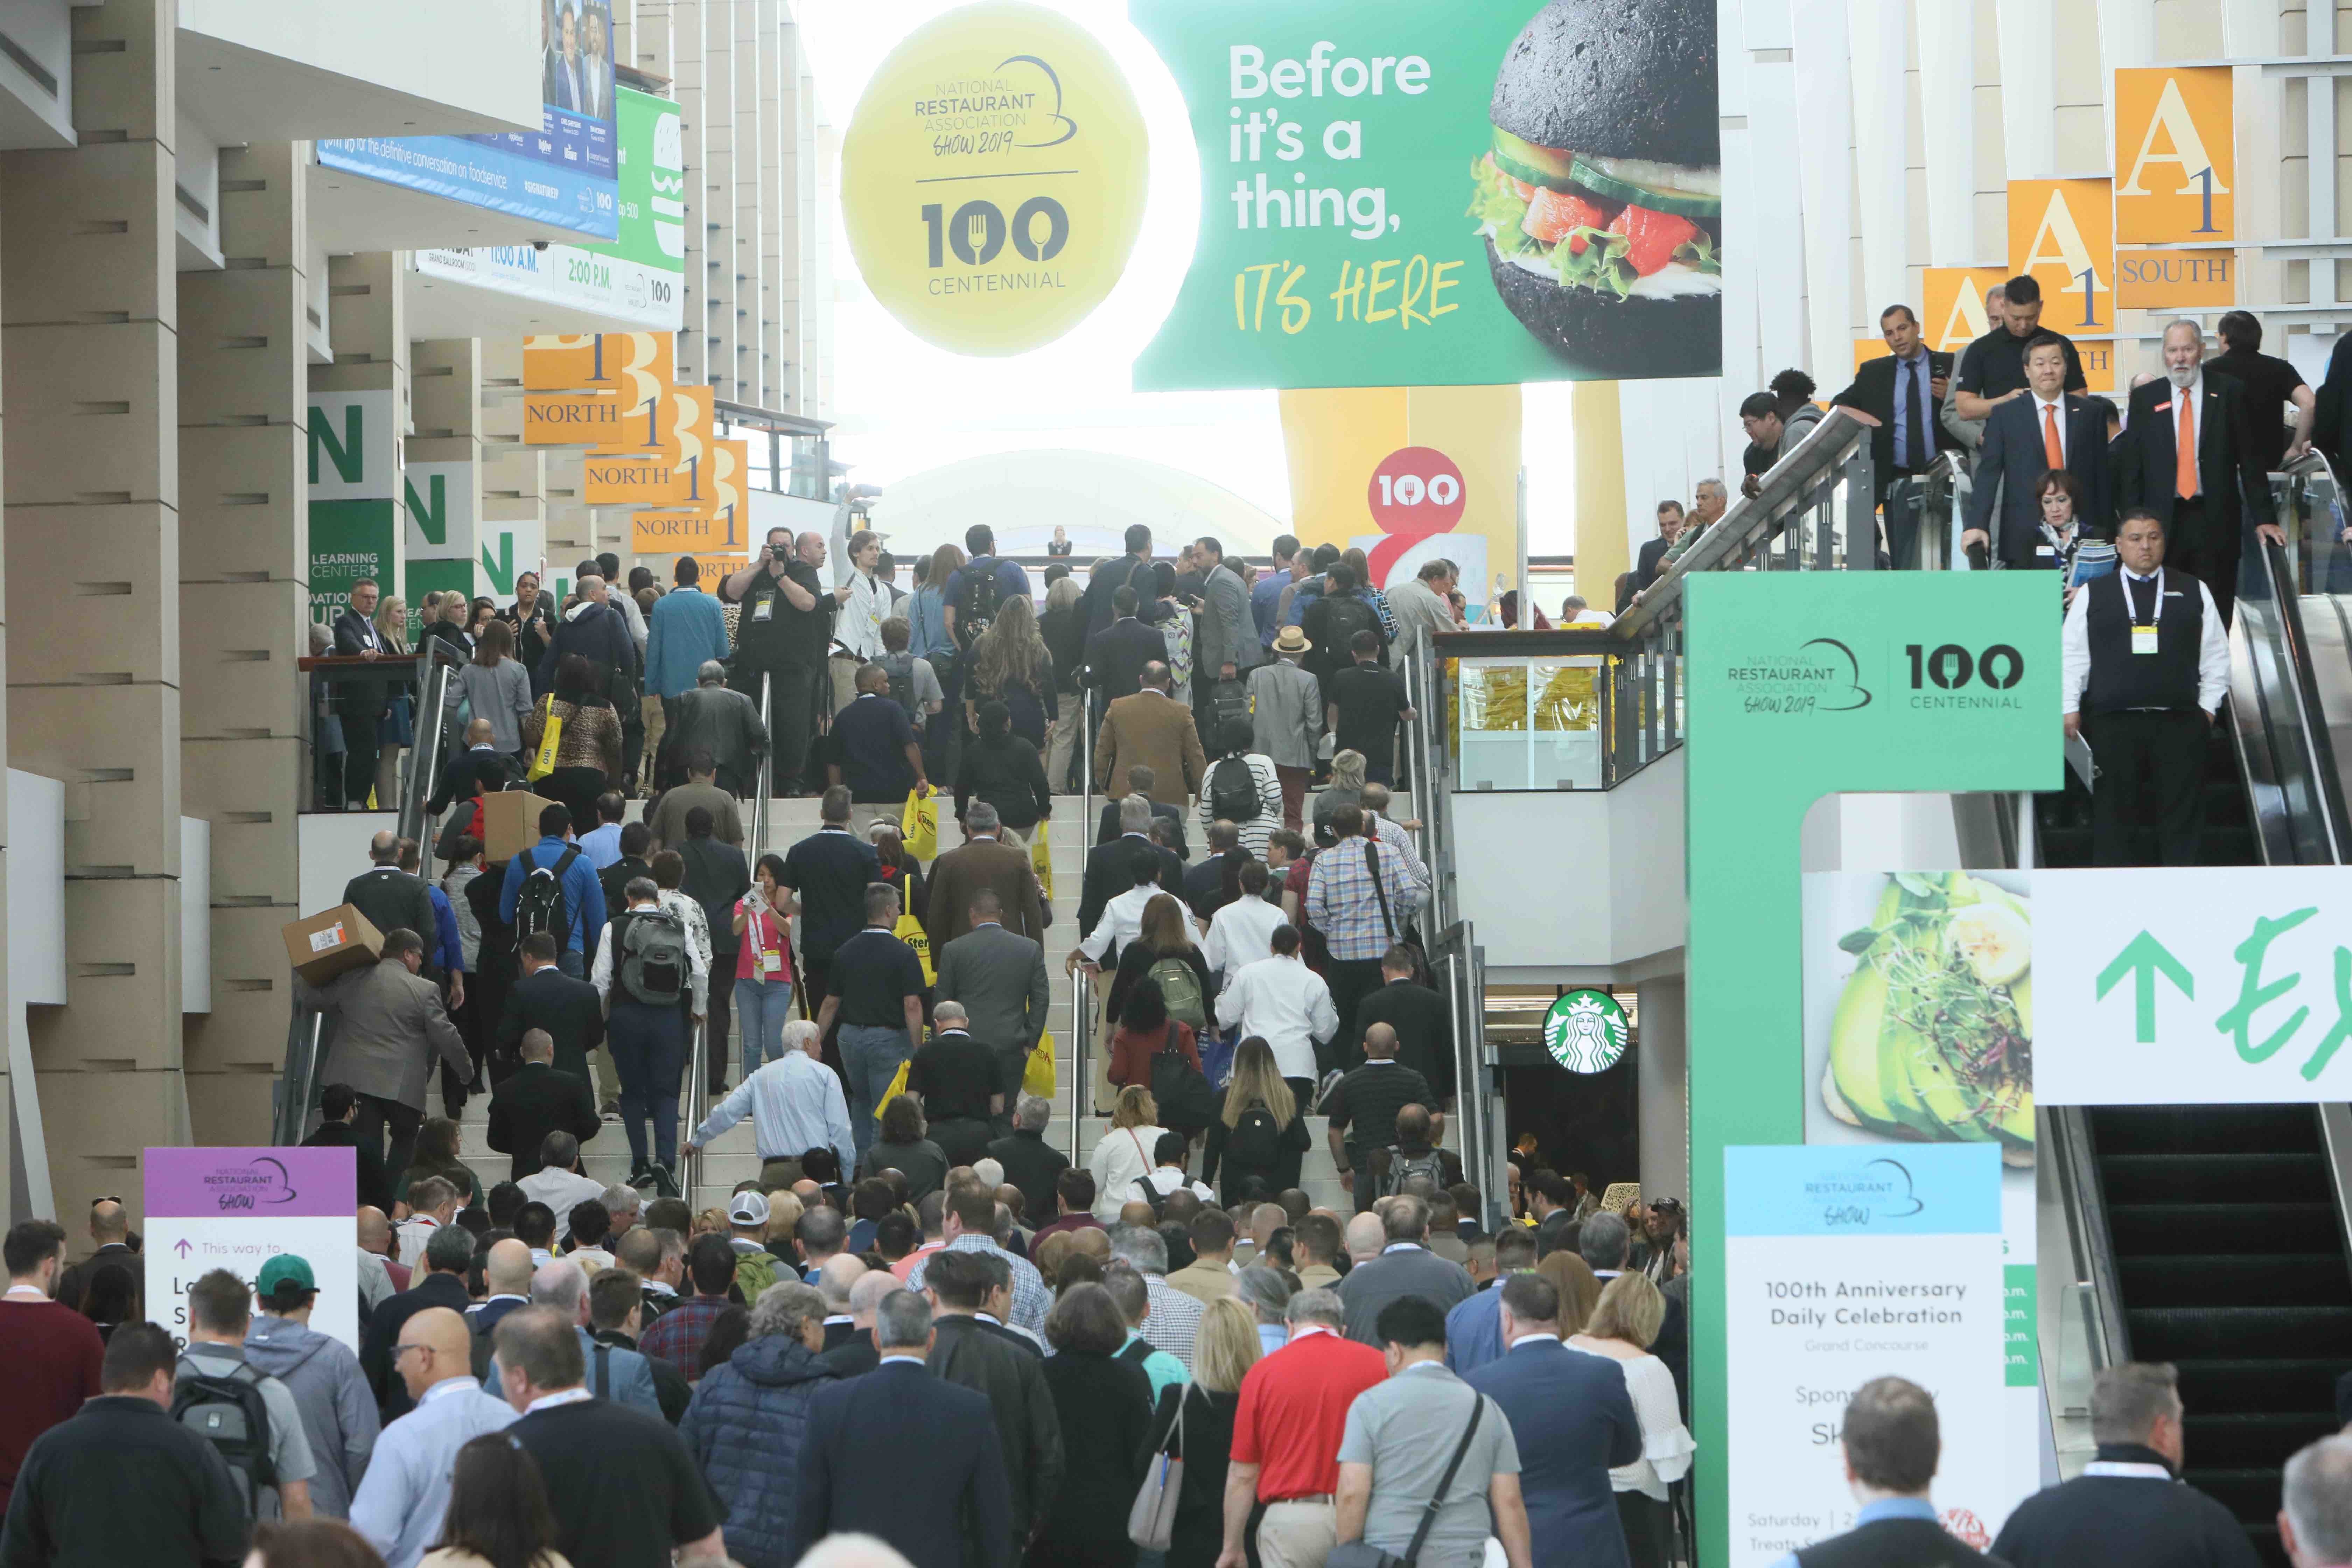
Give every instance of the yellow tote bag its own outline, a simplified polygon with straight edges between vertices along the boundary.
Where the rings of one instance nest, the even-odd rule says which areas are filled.
[[[553,694],[543,699],[542,714],[542,734],[527,775],[530,780],[540,780],[548,776],[555,770],[563,721],[552,713]]]
[[[927,861],[935,858],[938,852],[938,795],[936,791],[925,797],[911,790],[902,815],[901,827],[903,843],[907,851],[918,859]]]
[[[1044,818],[1037,823],[1033,830],[1029,847],[1029,858],[1038,881],[1043,900],[1049,907],[1054,898],[1054,875],[1048,839],[1051,818]]]
[[[907,1090],[909,1061],[902,1061],[885,1094],[877,1105],[874,1113],[875,1117],[878,1121],[883,1111],[893,1100]]]
[[[913,950],[920,963],[926,986],[936,984],[936,975],[929,937],[920,921],[913,913],[902,912],[894,928],[894,934]]]
[[[1048,1030],[1044,1033],[1025,1063],[1023,1088],[1024,1092],[1051,1100],[1056,1090],[1055,1047],[1053,1034]]]

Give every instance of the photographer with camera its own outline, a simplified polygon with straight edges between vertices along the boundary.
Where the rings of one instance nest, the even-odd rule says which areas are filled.
[[[824,536],[814,531],[801,534],[796,544],[787,528],[770,529],[763,556],[723,582],[721,599],[741,605],[729,686],[758,702],[762,675],[771,678],[770,729],[774,752],[774,792],[781,796],[805,792],[805,768],[827,674],[827,652],[841,596],[825,586],[819,574],[827,554]]]

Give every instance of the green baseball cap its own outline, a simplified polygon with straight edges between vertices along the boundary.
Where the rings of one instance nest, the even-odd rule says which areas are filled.
[[[291,1283],[303,1290],[315,1290],[317,1287],[312,1270],[305,1259],[297,1255],[278,1255],[267,1261],[260,1269],[256,1287],[257,1295],[266,1298],[275,1295],[279,1284]]]

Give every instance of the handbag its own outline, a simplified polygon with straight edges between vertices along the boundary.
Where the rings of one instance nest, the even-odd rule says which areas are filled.
[[[1368,835],[1365,841],[1367,863],[1385,930],[1391,945],[1403,947],[1410,952],[1412,962],[1412,981],[1425,987],[1431,985],[1431,974],[1424,950],[1417,938],[1399,929],[1393,918],[1380,871],[1377,836]]]
[[[1173,1519],[1181,1493],[1185,1463],[1181,1455],[1171,1455],[1164,1443],[1153,1457],[1132,1505],[1128,1524],[1129,1539],[1144,1551],[1165,1552],[1171,1544]],[[1181,1449],[1189,1384],[1179,1384],[1179,1404],[1170,1436]]]
[[[1413,1568],[1482,1419],[1486,1397],[1474,1392],[1474,1405],[1470,1420],[1426,1508],[1406,1552],[1402,1556],[1373,1546],[1361,1539],[1335,1545],[1326,1559],[1325,1568]]]
[[[1054,1097],[1056,1088],[1056,1069],[1054,1036],[1048,1030],[1044,1032],[1025,1061],[1023,1080],[1024,1092],[1049,1100]]]
[[[1049,843],[1049,823],[1042,821],[1032,832],[1029,848],[1029,857],[1033,870],[1036,877],[1044,903],[1049,909],[1054,897],[1054,873]]]
[[[1149,1077],[1150,1089],[1163,1125],[1179,1131],[1197,1131],[1207,1127],[1217,1112],[1216,1099],[1204,1074],[1184,1058],[1177,1044],[1177,1022],[1171,1018],[1163,1045],[1152,1054]]]
[[[545,778],[554,772],[562,737],[563,721],[552,712],[554,696],[551,694],[543,700],[540,735],[527,777],[534,781]]]

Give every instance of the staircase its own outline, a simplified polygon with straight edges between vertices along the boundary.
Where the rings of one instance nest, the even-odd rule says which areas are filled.
[[[1064,968],[1080,936],[1076,922],[1086,857],[1092,845],[1094,822],[1080,822],[1080,796],[1057,795],[1053,816],[1040,829],[1048,832],[1055,884],[1052,923],[1045,933],[1045,956],[1053,988],[1052,1026],[1056,1055],[1056,1090],[1046,1140],[1082,1166],[1109,1124],[1091,1105],[1082,1106],[1073,1149],[1071,1110],[1081,1085],[1074,1058],[1073,980]],[[720,1136],[704,1152],[700,1183],[686,1195],[694,1212],[724,1205],[737,1183],[758,1176],[760,1165],[751,1122],[747,1119]],[[1312,1145],[1304,1159],[1301,1184],[1315,1204],[1349,1215],[1353,1200],[1341,1187],[1326,1137],[1327,1119],[1308,1117]],[[811,797],[771,801],[764,843],[747,847],[750,859],[763,852],[785,853],[793,843],[819,830],[819,801]],[[582,1150],[584,1173],[608,1184],[625,1183],[631,1164],[625,1131],[614,1118]],[[504,1178],[509,1160],[487,1146],[487,1094],[470,1097],[463,1121],[462,1157],[489,1184]],[[897,816],[897,807],[856,806],[853,826],[862,834],[877,817]],[[942,814],[941,849],[950,849],[961,841],[947,798]],[[739,1033],[730,1041],[728,1082],[739,1081],[741,1055]],[[1206,853],[1195,820],[1186,825],[1195,861]],[[682,1107],[689,1126],[699,1121],[708,1108]],[[1409,800],[1400,795],[1396,808],[1401,816],[1410,815]],[[1446,1146],[1459,1147],[1449,1121]],[[1045,1216],[1024,1216],[1033,1226]],[[631,803],[633,818],[642,805]]]

